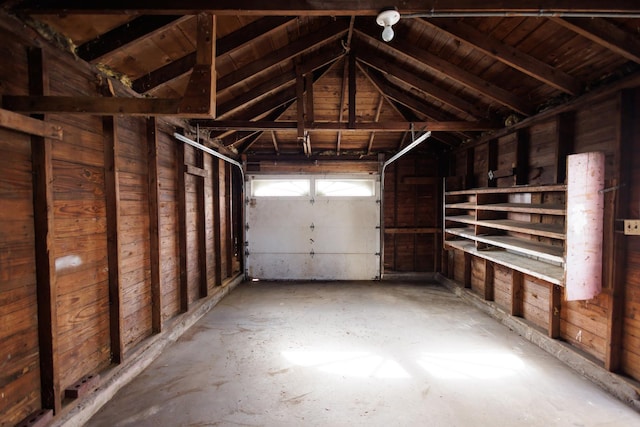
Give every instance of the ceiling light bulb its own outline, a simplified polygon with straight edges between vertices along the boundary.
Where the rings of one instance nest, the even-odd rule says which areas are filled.
[[[382,38],[386,43],[392,40],[394,36],[394,32],[392,28],[393,25],[397,24],[400,19],[400,13],[394,8],[387,8],[379,13],[376,19],[377,24],[384,27],[382,34]]]
[[[394,32],[391,26],[389,25],[387,26],[385,26],[382,32],[382,40],[386,42],[390,42],[393,38],[394,36]]]

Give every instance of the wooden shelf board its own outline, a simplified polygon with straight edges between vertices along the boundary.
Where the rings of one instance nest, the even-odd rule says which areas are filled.
[[[467,190],[462,190],[446,192],[445,195],[462,195],[485,194],[517,193],[551,192],[555,191],[560,192],[566,191],[566,185],[550,185],[534,186],[524,185],[522,186],[491,188],[479,188]]]
[[[537,257],[548,261],[560,263],[564,263],[564,249],[560,246],[554,246],[530,240],[509,236],[476,236],[471,228],[458,228],[456,229],[446,229],[447,233],[468,239],[518,252],[531,256]]]
[[[472,215],[456,215],[452,216],[445,216],[445,220],[449,221],[453,221],[467,224],[474,225],[477,223],[474,216]]]
[[[475,203],[453,203],[449,204],[445,204],[445,208],[458,209],[473,209],[475,210],[477,206]]]
[[[566,214],[566,209],[564,205],[556,204],[539,204],[517,203],[498,203],[494,204],[477,205],[477,210],[483,210],[527,213],[536,214],[559,215],[561,216]]]
[[[525,233],[543,237],[547,237],[561,240],[565,240],[564,227],[563,225],[554,224],[534,223],[504,219],[499,219],[495,220],[485,220],[475,221],[472,223],[480,226],[508,231]]]
[[[564,276],[564,271],[563,267],[554,265],[502,250],[477,250],[473,242],[468,240],[445,241],[445,245],[471,254],[498,264],[502,265],[556,285],[564,286],[563,280]]]

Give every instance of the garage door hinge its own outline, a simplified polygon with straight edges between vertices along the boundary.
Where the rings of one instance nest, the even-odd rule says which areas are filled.
[[[246,258],[247,257],[250,255],[250,252],[247,250],[246,249],[244,253]]]
[[[311,258],[313,258],[315,254],[316,253],[312,250],[310,253]]]
[[[380,225],[377,225],[375,228],[379,230],[381,228]]]
[[[315,199],[311,198],[313,199],[310,199],[310,203],[313,205],[315,203]]]
[[[376,252],[375,255],[375,256],[379,256],[382,254],[380,252]]]
[[[313,231],[315,228],[315,226],[313,222],[310,226],[310,229]]]
[[[249,224],[245,224],[245,230],[247,230],[247,232],[250,228]]]
[[[381,202],[380,198],[379,200],[378,198],[376,201],[377,204],[380,204]]]

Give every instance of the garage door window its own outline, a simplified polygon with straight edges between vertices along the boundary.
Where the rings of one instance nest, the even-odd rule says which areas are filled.
[[[252,197],[304,197],[310,195],[310,180],[306,179],[254,179],[252,182]]]
[[[317,179],[315,182],[315,186],[316,196],[333,197],[371,197],[375,196],[375,181],[372,179]]]

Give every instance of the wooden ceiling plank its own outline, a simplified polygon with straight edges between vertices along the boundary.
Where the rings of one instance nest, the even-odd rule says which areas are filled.
[[[289,23],[293,19],[290,17],[264,17],[253,22],[217,40],[217,56],[221,56],[246,45],[268,35],[273,31]],[[163,84],[171,81],[189,72],[195,64],[197,55],[193,52],[156,70],[135,80],[132,86],[138,93],[145,93]]]
[[[571,76],[521,51],[514,47],[494,38],[459,20],[442,18],[436,19],[422,19],[418,21],[436,30],[447,34],[499,61],[552,87],[572,95],[578,95],[582,90],[582,84]]]
[[[605,19],[551,18],[554,22],[612,51],[621,56],[637,63],[640,63],[640,39],[635,35],[628,32]]]
[[[238,84],[248,78],[265,72],[277,65],[294,57],[310,51],[322,45],[335,40],[345,34],[348,29],[348,23],[343,20],[337,20],[323,27],[317,31],[300,38],[281,48],[269,53],[261,58],[245,66],[241,69],[222,77],[218,81],[218,90],[222,91]]]
[[[189,17],[174,15],[165,15],[161,16],[153,15],[148,16],[140,16],[101,35],[79,46],[75,51],[78,56],[86,61],[93,61],[101,58],[116,50],[133,43],[147,39],[168,26],[176,24],[182,20],[190,19]]]
[[[76,0],[27,0],[15,7],[20,11],[32,14],[54,14],[58,13],[75,14],[197,14],[203,11],[220,15],[304,15],[311,16],[342,15],[375,16],[384,8],[389,6],[389,0],[326,0],[321,2],[314,0],[304,0],[293,2],[289,0],[272,0],[268,2],[259,2],[252,0],[185,0],[178,2],[171,0],[157,0],[150,2],[143,0],[95,0],[88,2],[80,2]],[[639,12],[637,0],[610,0],[606,2],[599,0],[581,0],[578,5],[575,0],[545,0],[510,2],[502,0],[485,0],[481,2],[474,0],[403,0],[400,5],[401,13],[462,12],[490,12],[535,13],[543,11],[554,13],[574,11],[588,13],[613,11],[620,12]]]
[[[372,49],[367,49],[363,46],[358,45],[358,59],[361,61],[374,68],[391,75],[412,86],[431,97],[463,113],[479,119],[485,116],[482,109],[473,104],[430,82],[419,77],[415,72],[409,71],[391,62],[388,57]]]
[[[400,37],[395,37],[392,41],[385,45],[385,49],[391,50],[397,55],[419,62],[422,66],[427,67],[437,72],[445,77],[449,78],[470,89],[504,106],[506,106],[524,115],[529,116],[533,115],[534,111],[533,107],[508,91],[497,86],[427,51],[416,46]],[[371,25],[357,26],[356,30],[360,32],[363,36],[378,39],[378,29]]]

